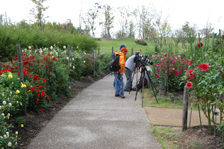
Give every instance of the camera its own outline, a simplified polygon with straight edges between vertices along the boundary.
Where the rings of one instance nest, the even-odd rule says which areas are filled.
[[[147,55],[139,55],[139,61],[143,63],[143,62],[148,63],[151,65],[153,65],[153,61],[152,61],[147,58],[149,56]]]

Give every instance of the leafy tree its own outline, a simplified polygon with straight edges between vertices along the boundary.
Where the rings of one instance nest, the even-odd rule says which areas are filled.
[[[186,23],[182,26],[183,36],[183,42],[184,44],[186,40],[188,43],[193,43],[196,39],[197,34],[196,33],[196,29],[194,27],[190,27],[189,24],[189,22],[184,22]]]
[[[130,20],[129,25],[128,38],[134,38],[135,35],[134,28],[135,27],[133,22],[131,21]]]
[[[128,36],[129,29],[131,24],[130,25],[128,21],[131,15],[130,11],[129,13],[129,8],[124,6],[122,7],[118,7],[118,11],[119,15],[118,13],[119,18],[119,22],[121,26],[121,37],[123,38]]]
[[[95,3],[94,8],[95,9],[89,9],[86,15],[87,18],[85,19],[83,19],[86,26],[85,28],[90,31],[91,31],[92,36],[95,37],[95,32],[96,28],[95,26],[96,22],[95,22],[99,12],[100,8],[101,10],[101,5],[100,7],[99,3]]]
[[[212,26],[212,24],[207,21],[205,28],[204,28],[198,31],[202,34],[200,35],[207,37],[205,38],[211,37],[212,33],[214,29]]]
[[[4,24],[3,23],[3,14],[0,14],[0,25]]]
[[[48,22],[45,26],[45,29],[48,29],[46,30],[50,29],[56,31],[61,31],[63,29],[62,25],[61,25],[58,23],[54,22],[52,23]]]
[[[83,14],[82,5],[81,6],[79,17],[79,27],[77,29],[78,34],[83,34],[82,25],[83,18]]]
[[[145,30],[147,30],[147,25],[148,27],[149,21],[150,23],[152,19],[152,15],[149,11],[148,12],[149,8],[145,6],[141,6],[143,7],[134,10],[133,13],[134,17],[135,17],[137,22],[138,32],[139,33],[138,38],[144,39],[145,37]]]
[[[148,40],[153,40],[155,43],[155,41],[157,37],[157,32],[155,28],[156,27],[154,27],[150,25],[150,27],[149,25],[145,31],[145,38],[150,39]]]
[[[45,23],[45,18],[48,18],[48,16],[46,17],[44,17],[44,11],[45,11],[50,7],[44,7],[43,3],[48,0],[30,0],[35,4],[35,8],[33,8],[30,10],[30,14],[33,15],[36,20],[36,22],[38,26],[39,27],[43,27],[43,26]]]
[[[72,23],[64,24],[62,24],[54,22],[52,23],[49,22],[45,24],[44,29],[47,30],[57,31],[73,34],[77,34],[77,30],[73,25]]]
[[[91,30],[89,26],[87,25],[85,25],[84,33],[90,36],[90,30]]]
[[[168,37],[169,36],[171,32],[171,28],[169,23],[166,21],[161,25],[161,36],[164,37]]]
[[[115,26],[113,26],[114,17],[112,12],[113,8],[111,6],[107,5],[103,5],[103,8],[104,12],[103,12],[105,20],[103,21],[105,22],[100,22],[101,25],[103,25],[104,30],[102,34],[103,34],[103,37],[111,38],[110,29],[111,29]]]
[[[183,32],[180,28],[179,30],[175,30],[175,32],[171,35],[173,36],[171,36],[174,41],[176,44],[177,45],[179,45],[177,44],[183,41],[184,34],[183,36]]]
[[[156,10],[154,13],[155,13],[154,18],[154,23],[153,23],[155,26],[157,30],[157,33],[160,38],[161,42],[160,40],[160,48],[162,46],[163,38],[163,32],[166,27],[165,26],[167,25],[164,26],[162,19],[162,11],[159,12],[159,14]]]

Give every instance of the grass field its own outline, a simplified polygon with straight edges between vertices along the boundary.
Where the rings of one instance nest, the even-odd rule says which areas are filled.
[[[143,55],[154,54],[155,54],[155,50],[156,44],[159,48],[160,47],[159,44],[145,40],[145,41],[147,44],[147,46],[141,45],[139,45],[135,43],[135,39],[129,39],[131,38],[125,39],[111,39],[101,38],[101,40],[99,41],[97,41],[99,45],[100,51],[100,53],[105,53],[112,54],[112,48],[114,53],[115,52],[118,51],[121,45],[125,45],[129,51],[127,55],[128,56],[135,54],[136,51],[141,51]],[[175,46],[175,44],[173,40],[169,38],[168,40],[167,38],[167,44],[163,46],[160,52],[165,53],[166,53],[169,48],[171,50],[169,51],[185,53],[188,50],[190,50],[190,44],[186,43],[186,48],[182,48],[182,43],[179,43],[178,46]],[[195,44],[196,46],[197,41],[196,41],[192,44],[194,48]],[[95,52],[97,52],[97,49],[95,49]],[[133,52],[132,54],[132,50],[133,48]],[[201,41],[203,41],[202,39]]]
[[[140,51],[141,49],[142,54],[148,54],[154,52],[154,50],[156,45],[157,44],[152,42],[146,41],[148,45],[147,46],[139,45],[135,43],[135,39],[106,39],[102,38],[101,41],[98,41],[100,50],[100,53],[112,53],[112,47],[114,52],[118,51],[121,45],[125,45],[129,51],[127,55],[129,56],[132,55],[132,47],[133,49],[133,55],[136,51]]]

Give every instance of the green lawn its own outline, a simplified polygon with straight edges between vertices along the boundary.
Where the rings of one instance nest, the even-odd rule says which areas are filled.
[[[157,44],[152,42],[146,41],[148,45],[146,46],[136,44],[134,39],[107,39],[101,38],[101,41],[98,41],[100,50],[100,53],[112,53],[112,46],[114,50],[114,52],[118,51],[121,45],[125,45],[127,48],[129,52],[128,51],[128,56],[132,55],[131,54],[132,49],[133,47],[133,53],[134,55],[136,51],[142,51],[142,54],[148,54],[153,52],[155,48],[156,45]]]
[[[114,52],[118,51],[121,45],[125,45],[129,51],[128,53],[128,57],[129,56],[133,54],[131,52],[133,48],[133,53],[134,55],[136,51],[140,51],[141,49],[142,54],[147,54],[145,55],[151,54],[153,53],[154,55],[156,45],[160,46],[156,43],[144,40],[147,44],[147,46],[141,45],[139,45],[135,43],[135,39],[129,39],[131,38],[125,39],[111,39],[101,38],[101,40],[99,41],[97,41],[99,45],[100,51],[100,53],[105,53],[112,54],[112,47]],[[169,49],[174,52],[181,52],[183,53],[189,50],[190,50],[190,46],[187,42],[186,45],[186,49],[184,48],[183,50],[182,45],[182,43],[179,43],[178,46],[175,46],[175,44],[173,40],[172,39],[168,39],[166,40],[167,45],[165,46],[164,44],[161,50],[162,53],[166,53],[168,49]],[[197,41],[192,45],[193,47],[197,45]],[[97,49],[95,49],[95,52],[97,52]]]

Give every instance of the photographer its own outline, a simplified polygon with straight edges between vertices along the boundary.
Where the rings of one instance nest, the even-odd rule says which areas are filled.
[[[137,51],[135,54],[128,58],[125,64],[125,74],[127,81],[126,79],[126,84],[124,90],[124,91],[129,92],[132,90],[132,78],[133,80],[132,75],[133,71],[135,75],[136,73],[136,68],[139,54],[140,54],[142,53]]]

